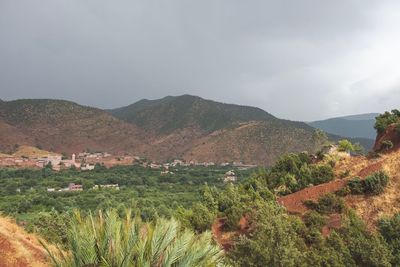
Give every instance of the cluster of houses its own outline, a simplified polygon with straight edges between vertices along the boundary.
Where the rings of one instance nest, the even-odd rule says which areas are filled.
[[[128,156],[113,156],[108,153],[86,153],[72,154],[71,159],[66,159],[62,155],[51,153],[45,155],[26,157],[28,156],[17,157],[13,155],[1,154],[0,161],[0,167],[36,168],[42,168],[51,165],[52,169],[58,171],[64,169],[68,169],[72,167],[83,170],[93,170],[96,164],[100,164],[109,168],[110,167],[118,165],[131,165],[140,158],[136,157]]]
[[[55,188],[47,188],[47,192],[72,192],[83,191],[83,186],[80,184],[70,183],[68,186],[68,187],[56,190]],[[93,186],[92,190],[105,189],[112,189],[119,190],[119,185],[117,184],[107,184],[105,185],[97,185]]]
[[[83,186],[80,184],[70,183],[68,186],[68,187],[56,190],[55,188],[47,188],[47,192],[70,192],[79,191],[83,191]]]
[[[144,167],[148,167],[152,169],[156,169],[173,167],[182,166],[180,167],[191,166],[201,166],[206,167],[217,166],[217,164],[213,162],[200,162],[193,160],[189,161],[185,161],[176,159],[177,160],[175,160],[171,162],[160,164],[161,163],[150,162],[152,163],[145,162],[142,164]],[[257,167],[257,165],[243,164],[245,163],[239,162],[223,162],[225,163],[220,163],[219,166],[224,167],[231,166],[246,169]]]
[[[226,172],[224,176],[223,181],[226,183],[231,182],[235,182],[237,181],[237,177],[235,172],[233,170],[229,170],[231,171]]]

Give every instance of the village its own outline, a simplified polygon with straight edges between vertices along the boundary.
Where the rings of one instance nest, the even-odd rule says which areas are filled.
[[[118,166],[132,166],[134,165],[153,170],[158,171],[161,176],[166,175],[173,175],[177,172],[179,168],[184,167],[188,168],[197,167],[211,168],[216,167],[227,168],[226,172],[220,179],[225,183],[232,183],[237,181],[237,176],[234,170],[245,170],[257,167],[256,165],[247,165],[240,162],[228,162],[217,164],[214,162],[199,162],[195,160],[186,161],[179,159],[172,160],[171,162],[159,163],[145,160],[137,156],[123,155],[125,156],[116,156],[106,152],[93,152],[95,153],[84,152],[73,154],[69,158],[63,155],[38,149],[38,148],[26,146],[21,146],[14,154],[0,154],[0,168],[37,169],[50,168],[56,172],[73,168],[82,171],[91,171],[95,170],[96,166],[101,166],[107,168]],[[85,190],[81,184],[70,183],[66,188],[55,188],[51,187],[47,188],[47,192],[53,193],[68,192],[77,192]],[[119,184],[105,184],[103,185],[95,185],[91,188],[85,188],[91,190],[109,189],[120,190]]]
[[[257,167],[257,165],[244,164],[241,162],[225,162],[218,164],[214,162],[200,162],[196,160],[185,161],[180,159],[176,159],[170,162],[160,163],[158,162],[148,161],[138,156],[125,155],[121,156],[113,155],[107,152],[96,152],[92,153],[86,152],[81,152],[77,154],[73,153],[69,159],[66,155],[59,154],[38,149],[38,148],[26,146],[21,146],[15,154],[6,154],[0,153],[0,167],[17,168],[43,168],[50,166],[54,171],[58,171],[73,168],[79,169],[83,171],[87,171],[94,170],[97,165],[103,166],[109,168],[116,166],[121,166],[140,165],[146,168],[156,169],[160,169],[162,174],[174,174],[170,170],[171,167],[188,167],[193,166],[212,167],[216,166],[225,167],[231,166],[243,170]]]

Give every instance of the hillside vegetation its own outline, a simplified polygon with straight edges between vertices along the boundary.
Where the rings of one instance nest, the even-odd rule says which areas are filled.
[[[157,100],[142,100],[129,106],[108,111],[113,115],[121,119],[139,126],[152,133],[156,136],[150,147],[146,148],[147,154],[151,157],[160,160],[170,157],[179,157],[188,160],[210,161],[219,162],[242,161],[246,163],[255,163],[263,165],[270,165],[282,154],[291,151],[299,152],[304,150],[315,151],[324,141],[316,137],[315,130],[304,123],[278,119],[270,114],[258,108],[220,103],[194,96],[184,95],[175,97],[170,96]]]
[[[200,129],[206,132],[210,132],[228,127],[236,123],[252,121],[269,121],[278,119],[266,112],[258,108],[221,103],[203,99],[199,97],[188,95],[183,95],[176,97],[170,96],[157,100],[142,100],[131,105],[108,111],[114,116],[128,122],[132,122],[141,127],[147,130],[153,131],[159,134],[167,134],[173,132],[174,130],[196,126]]]
[[[146,142],[145,134],[137,127],[131,124],[123,122],[98,109],[82,106],[71,102],[58,100],[15,100],[17,101],[0,102],[0,141],[0,149],[5,152],[14,150],[17,145],[29,145],[60,153],[69,153],[78,152],[86,150],[104,150],[112,152],[127,151],[136,151],[138,147]]]
[[[282,154],[291,151],[299,152],[305,150],[315,152],[324,141],[320,138],[315,138],[315,129],[303,123],[279,119],[258,108],[220,103],[193,96],[185,95],[176,97],[168,97],[158,100],[142,100],[127,107],[105,111],[62,100],[21,100],[0,102],[0,152],[12,154],[18,146],[25,145],[37,147],[44,150],[70,154],[85,151],[103,151],[119,154],[127,153],[159,161],[181,158],[188,160],[215,162],[217,163],[239,161],[250,164],[270,165]]]

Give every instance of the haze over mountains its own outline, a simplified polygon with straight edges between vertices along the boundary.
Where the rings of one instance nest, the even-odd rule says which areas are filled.
[[[156,100],[142,100],[128,106],[106,111],[61,100],[21,100],[0,102],[0,150],[5,151],[12,150],[15,145],[32,145],[48,150],[63,153],[74,153],[86,150],[97,151],[105,151],[117,154],[128,153],[158,161],[164,161],[176,158],[206,162],[225,162],[240,161],[253,164],[270,165],[283,153],[305,151],[315,152],[324,141],[316,134],[315,129],[305,123],[279,119],[259,108],[221,103],[189,95],[171,96]],[[338,139],[341,137],[330,135],[330,139]]]
[[[365,114],[346,116],[311,122],[308,124],[313,127],[318,128],[326,132],[346,137],[357,138],[366,138],[374,140],[376,136],[376,132],[374,128],[375,118],[380,113],[369,113]]]

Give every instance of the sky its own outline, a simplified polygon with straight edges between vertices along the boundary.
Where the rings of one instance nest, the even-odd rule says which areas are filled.
[[[170,95],[191,94],[218,101],[259,107],[281,118],[308,121],[343,115],[386,111],[400,106],[400,0],[338,0],[332,1],[310,0],[252,0],[248,1],[226,0],[141,0],[0,0],[0,99],[9,100],[24,98],[51,98],[71,100],[81,104],[104,108],[113,108],[127,105],[144,98],[155,99]]]

